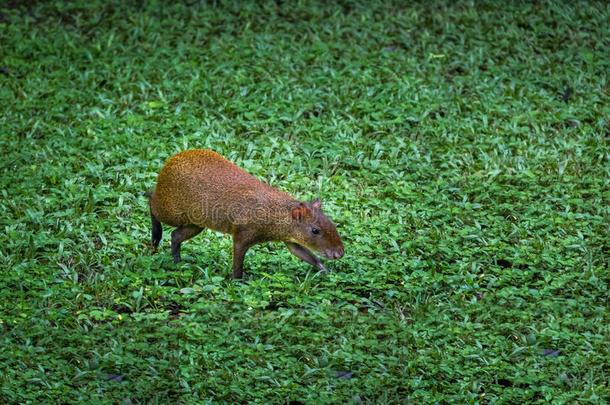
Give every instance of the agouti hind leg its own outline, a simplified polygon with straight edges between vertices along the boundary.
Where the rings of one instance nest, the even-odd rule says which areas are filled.
[[[177,263],[181,261],[180,251],[181,243],[188,239],[193,237],[200,233],[204,229],[193,225],[189,225],[177,228],[172,232],[171,249],[174,263]]]
[[[151,238],[154,251],[156,254],[158,246],[162,237],[162,227],[161,223],[156,219],[151,210],[150,216],[151,214]]]

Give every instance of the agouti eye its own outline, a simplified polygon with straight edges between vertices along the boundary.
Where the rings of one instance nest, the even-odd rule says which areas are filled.
[[[312,227],[311,231],[314,235],[318,235],[320,232],[320,230],[318,228]]]

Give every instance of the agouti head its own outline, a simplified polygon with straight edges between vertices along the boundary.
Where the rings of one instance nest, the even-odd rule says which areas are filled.
[[[294,225],[291,234],[293,242],[313,250],[328,259],[340,259],[344,254],[344,249],[341,239],[333,222],[328,219],[324,214],[321,208],[322,201],[319,198],[310,203],[306,202],[299,202],[296,206],[292,208],[292,218]]]

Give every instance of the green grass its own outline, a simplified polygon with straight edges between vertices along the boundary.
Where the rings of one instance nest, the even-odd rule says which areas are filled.
[[[609,230],[610,173],[610,8],[606,2],[436,2],[417,4],[406,2],[228,2],[180,4],[159,1],[145,7],[118,1],[8,2],[0,7],[0,403],[150,402],[369,403],[605,403],[610,400]],[[172,264],[166,227],[161,252],[152,256],[148,210],[143,192],[154,185],[156,174],[171,155],[187,148],[212,148],[264,180],[303,200],[320,196],[345,241],[346,257],[327,264],[330,274],[319,274],[275,243],[254,248],[246,257],[247,283],[231,282],[231,239],[208,230],[185,245],[182,254],[193,263]]]

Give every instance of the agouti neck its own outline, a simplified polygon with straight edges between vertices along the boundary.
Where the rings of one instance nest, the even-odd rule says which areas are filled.
[[[275,193],[272,197],[269,193],[266,197],[266,201],[253,211],[254,223],[258,224],[257,228],[257,232],[264,239],[276,241],[288,241],[292,240],[292,234],[294,231],[294,225],[290,210],[300,202],[287,194],[274,188]]]

